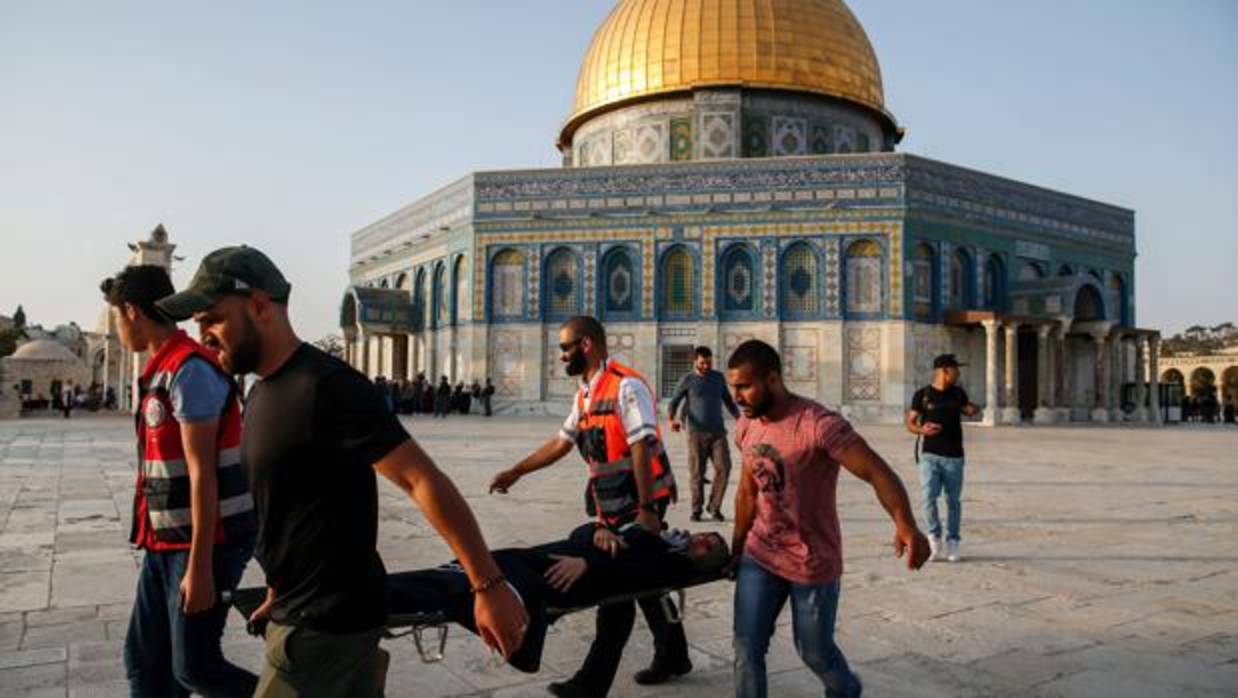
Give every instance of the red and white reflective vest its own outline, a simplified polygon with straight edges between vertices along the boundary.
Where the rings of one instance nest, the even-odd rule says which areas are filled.
[[[241,464],[240,451],[242,427],[240,404],[234,382],[220,368],[213,353],[178,330],[148,361],[139,382],[139,406],[135,416],[139,461],[131,543],[151,551],[188,550],[192,541],[191,486],[179,422],[174,416],[170,390],[174,378],[185,362],[195,356],[205,359],[232,387],[219,419],[216,474],[218,511],[214,542],[220,544],[240,536],[251,535],[256,529],[256,519],[247,474]]]
[[[597,517],[605,525],[613,527],[635,520],[639,512],[639,497],[626,430],[620,413],[619,390],[622,379],[633,379],[649,385],[638,372],[611,359],[607,363],[591,392],[588,407],[584,401],[584,390],[577,393],[578,430],[576,439],[578,450],[590,469],[586,503],[588,514]],[[676,498],[676,485],[663,444],[660,429],[655,426],[656,439],[651,443],[652,497],[653,502],[669,502]]]

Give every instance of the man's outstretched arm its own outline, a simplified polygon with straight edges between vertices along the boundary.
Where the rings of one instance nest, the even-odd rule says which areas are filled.
[[[896,554],[900,557],[908,551],[908,569],[919,569],[929,557],[931,551],[926,537],[918,530],[907,493],[900,479],[878,454],[862,439],[856,439],[852,444],[835,454],[840,463],[854,475],[872,486],[879,501],[891,517],[895,525],[895,542]]]
[[[519,647],[528,623],[528,615],[519,599],[502,580],[502,573],[489,551],[471,510],[450,479],[439,470],[427,454],[410,438],[374,465],[375,469],[411,497],[426,518],[447,543],[468,575],[471,585],[476,590],[474,615],[479,634],[487,644],[500,650],[505,657],[510,657]]]
[[[489,488],[490,492],[506,493],[509,488],[525,475],[550,466],[568,454],[572,448],[572,443],[561,436],[556,436],[545,443],[537,450],[511,468],[498,473],[493,479]]]

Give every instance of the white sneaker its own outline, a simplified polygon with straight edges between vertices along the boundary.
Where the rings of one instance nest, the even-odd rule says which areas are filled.
[[[947,541],[947,558],[949,562],[957,562],[961,560],[960,547],[960,542],[956,540]]]
[[[928,539],[931,553],[930,554],[929,561],[938,561],[940,558],[940,552],[942,545],[942,541],[940,537],[934,536],[929,536]]]

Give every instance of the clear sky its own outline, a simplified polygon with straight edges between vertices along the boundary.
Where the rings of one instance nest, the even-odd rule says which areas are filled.
[[[50,326],[72,320],[92,329],[101,310],[97,282],[127,259],[126,244],[163,222],[186,259],[176,271],[177,286],[186,282],[203,255],[218,246],[244,242],[266,250],[294,284],[293,312],[304,336],[313,339],[333,330],[346,278],[349,233],[472,170],[557,165],[554,137],[569,108],[580,58],[612,0],[419,0],[407,2],[61,2],[57,0],[0,0],[0,314],[23,302],[30,320]],[[1139,324],[1172,332],[1193,324],[1238,320],[1233,293],[1238,243],[1238,4],[1231,0],[1042,0],[1038,2],[850,0],[876,49],[883,70],[887,105],[909,131],[900,149],[1137,210]]]

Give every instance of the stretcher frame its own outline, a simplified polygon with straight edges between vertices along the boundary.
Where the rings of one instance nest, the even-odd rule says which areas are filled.
[[[663,615],[670,624],[681,624],[683,620],[688,589],[723,580],[728,577],[721,570],[698,575],[678,585],[661,585],[631,592],[604,597],[596,603],[569,607],[546,607],[547,624],[552,625],[563,617],[597,607],[643,600],[649,598],[660,598]],[[410,636],[422,662],[427,664],[442,662],[445,656],[450,624],[455,624],[443,611],[389,614],[384,632],[384,639],[397,639]],[[246,619],[248,633],[254,636],[264,636],[266,620],[254,622],[248,618],[266,599],[266,588],[252,587],[223,594],[223,601],[229,604]],[[427,632],[433,633],[427,638]]]

